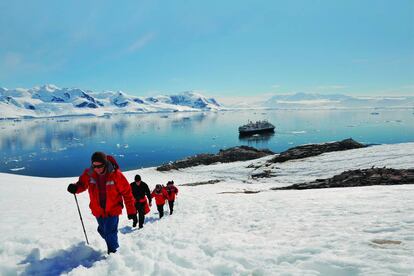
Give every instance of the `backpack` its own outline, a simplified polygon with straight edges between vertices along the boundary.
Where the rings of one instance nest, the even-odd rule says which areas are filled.
[[[109,155],[107,155],[107,159],[109,163],[110,162],[112,165],[114,169],[115,170],[119,169],[120,171],[120,168],[117,162],[113,156]]]

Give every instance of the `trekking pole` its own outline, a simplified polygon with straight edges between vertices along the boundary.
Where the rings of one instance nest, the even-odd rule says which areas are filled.
[[[88,239],[87,236],[84,225],[80,210],[77,199],[76,194],[74,194],[75,199],[77,207],[81,222],[83,229],[87,244],[89,245]]]

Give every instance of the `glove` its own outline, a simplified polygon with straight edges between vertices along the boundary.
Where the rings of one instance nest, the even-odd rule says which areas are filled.
[[[70,193],[75,194],[77,190],[77,186],[74,184],[69,184],[67,188],[67,191]]]
[[[139,220],[137,218],[137,214],[130,214],[129,213],[128,218],[129,220],[133,219],[131,220],[136,221]]]

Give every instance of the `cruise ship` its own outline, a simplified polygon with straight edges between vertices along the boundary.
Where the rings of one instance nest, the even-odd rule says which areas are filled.
[[[269,132],[274,132],[275,126],[267,121],[265,120],[261,121],[257,121],[254,123],[251,121],[244,125],[239,127],[239,134],[242,135],[248,135],[260,133]]]

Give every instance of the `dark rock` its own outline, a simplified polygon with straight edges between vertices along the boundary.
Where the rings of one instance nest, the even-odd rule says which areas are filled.
[[[95,99],[93,97],[86,93],[82,91],[80,97],[84,98],[91,102],[95,103]]]
[[[90,103],[86,106],[89,108],[98,108],[98,106],[94,103]]]
[[[341,151],[346,150],[366,147],[366,145],[361,144],[355,141],[351,138],[342,141],[329,143],[319,144],[312,144],[295,147],[281,153],[277,156],[268,161],[272,163],[283,162],[290,160],[299,159],[319,155],[326,152]]]
[[[239,146],[224,150],[220,150],[218,154],[200,154],[190,157],[157,167],[157,171],[166,171],[174,169],[178,169],[201,165],[208,165],[219,162],[224,163],[239,161],[245,161],[260,158],[269,155],[274,154],[273,152],[267,149],[259,150],[252,147],[244,146]]]
[[[355,170],[346,171],[329,179],[317,179],[311,182],[296,184],[290,186],[278,188],[270,188],[273,190],[289,190],[296,189],[294,190],[328,188],[349,187],[365,186],[378,185],[389,185],[410,184],[414,184],[414,169],[403,169],[381,168],[369,168],[371,169]]]
[[[65,102],[65,100],[61,98],[53,96],[51,100],[51,102]]]
[[[207,181],[200,182],[196,182],[190,183],[182,184],[179,186],[198,186],[202,185],[215,184],[221,181],[222,180],[209,180]]]
[[[98,107],[95,103],[87,102],[83,102],[77,105],[75,105],[76,107],[81,108],[87,107],[90,108],[98,108]]]
[[[249,190],[246,190],[242,191],[238,191],[222,192],[217,193],[219,194],[254,194],[262,192],[260,191],[253,191]]]
[[[257,173],[251,175],[252,178],[268,178],[276,176],[270,171],[272,170],[264,170],[263,172]]]
[[[371,242],[376,244],[383,245],[390,245],[388,244],[394,245],[398,245],[402,243],[401,241],[397,240],[380,239],[374,239],[372,240],[371,241]]]

